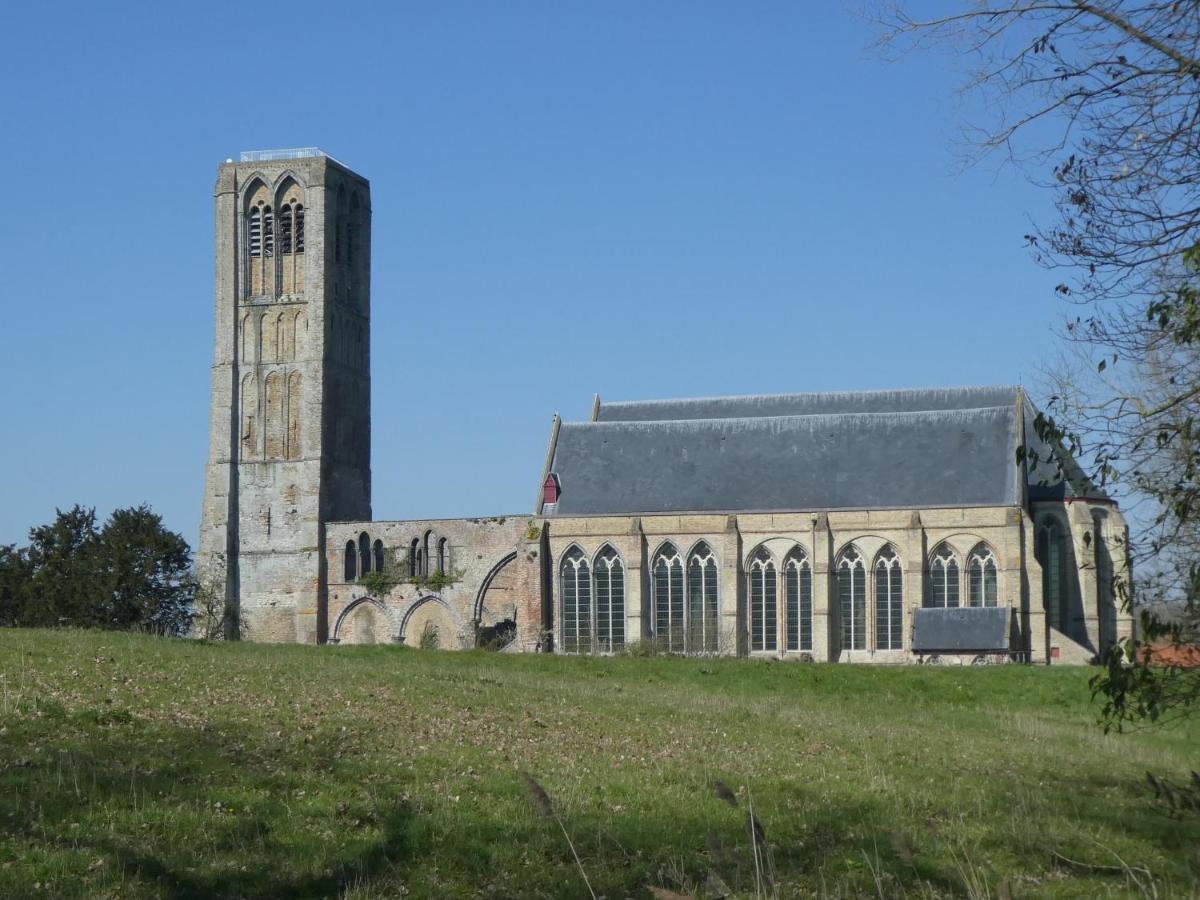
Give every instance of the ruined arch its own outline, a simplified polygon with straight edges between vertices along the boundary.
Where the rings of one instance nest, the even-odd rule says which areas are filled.
[[[333,629],[332,642],[336,644],[344,643],[351,644],[392,643],[399,639],[393,616],[385,604],[373,597],[365,596],[356,599],[346,606],[338,616]],[[362,627],[370,624],[369,635],[371,639],[367,641],[368,632]]]
[[[464,623],[456,611],[439,596],[430,594],[422,597],[412,603],[402,616],[396,639],[410,646],[419,646],[423,634],[430,625],[437,631],[439,642],[439,649],[463,649],[467,646],[466,639],[467,630]]]

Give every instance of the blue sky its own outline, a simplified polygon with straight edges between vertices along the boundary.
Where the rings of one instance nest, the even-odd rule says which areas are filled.
[[[440,3],[392,5],[18,4],[0,32],[0,160],[8,176],[0,232],[4,338],[0,370],[9,399],[0,449],[0,543],[23,542],[28,529],[77,501],[99,511],[147,501],[194,544],[200,517],[212,352],[213,186],[217,163],[244,150],[318,145],[371,180],[373,200],[372,342],[374,515],[379,518],[512,514],[532,508],[553,413],[584,419],[595,391],[610,399],[1037,381],[1056,349],[1054,276],[1035,267],[1021,241],[1032,219],[1049,219],[1049,197],[995,162],[962,172],[955,145],[965,109],[954,96],[964,61],[940,53],[883,61],[869,50],[876,32],[846,6],[833,3]]]

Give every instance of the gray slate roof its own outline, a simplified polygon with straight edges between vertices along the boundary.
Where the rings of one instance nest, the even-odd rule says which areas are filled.
[[[562,423],[550,463],[562,489],[559,502],[544,513],[558,516],[679,512],[732,512],[988,505],[1015,505],[1021,502],[1016,454],[1022,423],[1031,436],[1033,409],[1017,387],[967,388],[752,396],[600,404],[594,422]],[[1044,494],[1063,496],[1061,479]]]

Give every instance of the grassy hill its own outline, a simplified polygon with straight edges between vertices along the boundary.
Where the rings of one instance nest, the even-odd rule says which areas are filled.
[[[1179,778],[1200,765],[1200,724],[1154,733],[1103,736],[1088,696],[1086,669],[1020,667],[934,669],[799,665],[736,660],[576,659],[372,648],[206,645],[115,634],[0,630],[0,897],[581,897],[588,893],[563,831],[568,833],[598,897],[652,896],[651,887],[699,896],[723,883],[739,896],[753,896],[772,871],[778,896],[1135,896],[1153,886],[1160,897],[1193,893],[1200,868],[1196,823],[1170,820],[1155,807],[1145,788],[1145,771]],[[530,773],[547,792],[562,823],[543,816],[521,773]],[[751,802],[759,823],[759,876],[746,815]],[[718,779],[735,795],[722,801],[713,788]]]

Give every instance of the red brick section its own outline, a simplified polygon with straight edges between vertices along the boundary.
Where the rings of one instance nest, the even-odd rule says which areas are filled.
[[[1171,666],[1179,668],[1190,669],[1200,667],[1200,645],[1181,645],[1160,644],[1150,647],[1143,647],[1140,651],[1140,660],[1145,661],[1148,657],[1150,665],[1166,667]]]

